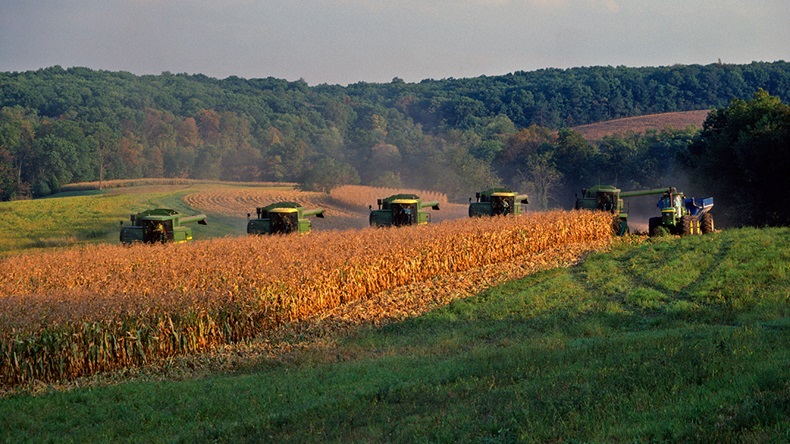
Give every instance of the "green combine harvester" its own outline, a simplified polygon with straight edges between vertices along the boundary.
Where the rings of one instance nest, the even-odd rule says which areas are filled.
[[[420,197],[414,194],[397,194],[384,199],[377,199],[378,209],[374,210],[369,206],[370,211],[369,222],[371,227],[379,227],[420,225],[429,223],[431,218],[429,212],[422,210],[425,208],[431,208],[434,210],[439,210],[439,201],[433,201],[423,202]]]
[[[628,224],[628,214],[624,207],[622,198],[650,195],[661,194],[667,191],[667,188],[623,192],[619,189],[610,185],[598,185],[587,188],[583,188],[581,197],[577,197],[575,205],[575,209],[581,209],[610,212],[614,216],[612,227],[614,233],[620,236],[631,233]]]
[[[196,222],[202,225],[206,225],[206,215],[202,214],[190,216],[185,216],[173,209],[157,208],[130,215],[131,226],[125,226],[121,223],[120,241],[124,244],[130,244],[138,242],[151,244],[155,243],[184,242],[192,240],[192,229],[181,224]]]
[[[475,217],[505,215],[518,215],[522,213],[522,204],[528,204],[528,197],[526,194],[520,195],[507,188],[492,188],[476,193],[475,197],[476,201],[472,203],[472,198],[469,198],[469,217]]]
[[[299,204],[294,202],[277,202],[264,207],[260,207],[256,208],[257,219],[250,219],[250,214],[248,213],[247,233],[251,235],[278,234],[286,234],[297,232],[302,234],[311,232],[312,226],[311,220],[307,218],[313,216],[324,218],[323,209],[319,208],[307,210]]]
[[[661,195],[657,205],[662,210],[662,216],[649,219],[649,235],[654,236],[666,233],[679,235],[698,234],[713,232],[713,218],[709,211],[713,206],[713,197],[701,199],[686,198],[684,194],[671,187],[631,191],[623,191],[611,185],[597,185],[582,190],[582,196],[576,199],[575,208],[599,211],[606,211],[613,214],[613,229],[614,233],[621,236],[629,233],[628,216],[623,204],[623,198],[653,195]]]

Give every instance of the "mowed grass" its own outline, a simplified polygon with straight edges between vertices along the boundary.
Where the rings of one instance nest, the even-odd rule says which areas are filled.
[[[97,190],[68,191],[41,199],[6,202],[0,202],[0,257],[23,252],[101,242],[119,243],[120,221],[128,225],[130,214],[152,208],[171,208],[189,215],[201,212],[184,204],[183,197],[202,189],[231,188],[235,185],[225,184],[197,183],[185,185],[148,185],[142,182],[143,186],[130,186]],[[219,214],[210,214],[207,226],[193,225],[193,235],[197,238],[221,237],[228,235],[246,235],[246,220]]]
[[[10,442],[82,441],[187,442],[766,442],[790,442],[790,228],[729,230],[701,237],[663,238],[590,256],[583,264],[565,269],[555,269],[513,281],[406,322],[358,331],[332,347],[315,347],[283,359],[254,362],[236,373],[176,381],[134,382],[34,396],[20,395],[0,400],[0,438]]]

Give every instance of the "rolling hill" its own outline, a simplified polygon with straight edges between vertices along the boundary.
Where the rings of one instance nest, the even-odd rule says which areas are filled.
[[[701,130],[704,121],[709,114],[709,110],[696,110],[692,111],[661,113],[611,120],[573,127],[573,129],[579,132],[588,140],[597,140],[609,135],[634,133],[639,134],[648,130],[683,129],[690,126]]]

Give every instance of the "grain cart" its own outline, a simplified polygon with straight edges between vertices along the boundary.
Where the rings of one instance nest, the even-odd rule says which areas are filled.
[[[714,205],[713,197],[698,199],[692,197],[686,198],[683,192],[678,192],[675,188],[668,188],[659,200],[657,206],[661,211],[661,216],[650,218],[648,223],[650,236],[657,236],[667,232],[671,234],[680,235],[706,234],[714,231],[713,215],[710,211]]]
[[[469,198],[469,216],[474,217],[504,215],[519,215],[522,211],[522,204],[528,204],[528,197],[526,194],[520,195],[507,188],[491,188],[481,192],[477,192],[475,196],[476,201],[472,203],[472,198]]]
[[[124,244],[130,244],[136,242],[149,243],[184,242],[192,240],[192,229],[181,224],[196,222],[202,225],[206,225],[206,215],[202,214],[190,216],[185,216],[173,209],[157,208],[130,215],[131,226],[125,226],[121,223],[120,241]]]
[[[257,219],[250,219],[250,214],[248,213],[247,233],[251,235],[274,234],[286,234],[294,232],[303,233],[310,233],[312,226],[311,220],[307,218],[313,216],[324,218],[323,209],[319,208],[307,210],[299,204],[294,202],[277,202],[264,207],[260,207],[256,208]]]
[[[621,236],[629,233],[628,220],[628,215],[623,203],[623,198],[651,195],[663,194],[669,191],[671,188],[662,188],[631,191],[623,191],[611,185],[598,185],[591,187],[582,189],[582,197],[577,197],[575,207],[577,209],[584,209],[598,211],[607,211],[614,215],[612,228],[615,233]]]
[[[374,210],[369,205],[370,213],[369,220],[370,226],[375,227],[401,226],[418,225],[426,224],[430,222],[430,214],[422,209],[430,207],[434,210],[439,210],[439,201],[433,201],[423,202],[416,194],[397,194],[384,199],[377,199],[378,209]]]

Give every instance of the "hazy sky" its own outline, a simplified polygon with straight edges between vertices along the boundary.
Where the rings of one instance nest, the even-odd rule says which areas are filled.
[[[325,83],[346,85],[357,82],[388,82],[397,77],[409,82],[431,79],[476,77],[551,67],[562,68],[597,65],[654,66],[679,64],[744,63],[755,61],[790,60],[790,0],[214,0],[0,0],[0,71],[25,71],[56,65],[67,67],[78,66],[139,74],[186,73],[222,78],[234,75],[246,78],[274,77],[290,80],[304,79],[311,85]]]

